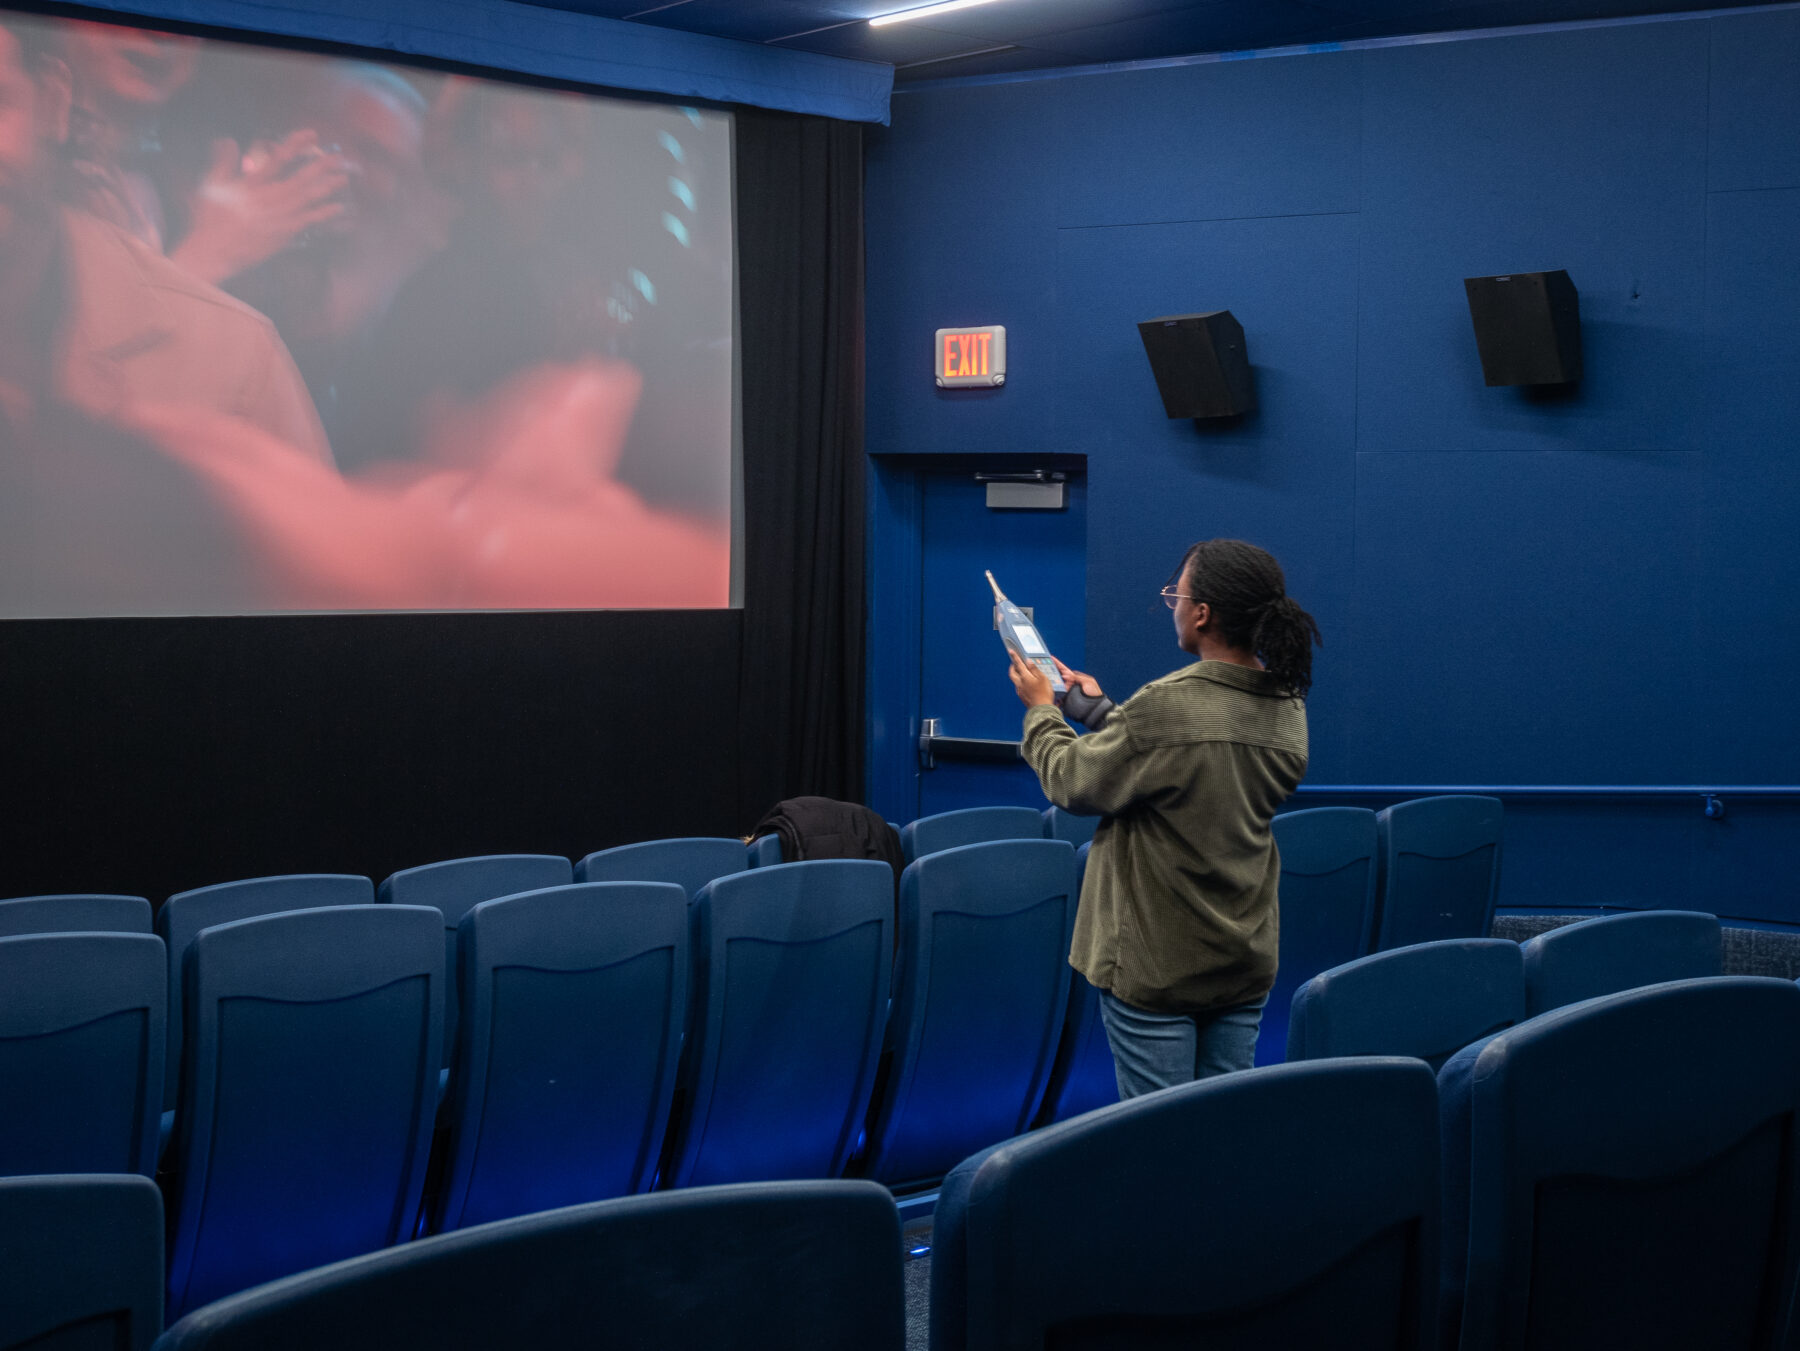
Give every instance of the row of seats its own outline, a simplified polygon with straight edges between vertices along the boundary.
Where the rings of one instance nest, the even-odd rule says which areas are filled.
[[[1438,1068],[1463,1046],[1523,1020],[1588,998],[1674,980],[1720,976],[1722,969],[1721,925],[1715,916],[1701,912],[1657,911],[1597,917],[1549,931],[1521,944],[1503,939],[1458,939],[1424,943],[1361,958],[1320,974],[1303,983],[1293,996],[1286,1057],[1289,1061],[1370,1054],[1414,1056]]]
[[[1303,809],[1276,815],[1272,827],[1281,860],[1281,932],[1277,979],[1265,1009],[1256,1051],[1256,1064],[1280,1063],[1286,1049],[1288,1012],[1294,992],[1314,975],[1367,954],[1439,940],[1488,936],[1498,895],[1503,810],[1498,798],[1447,794],[1401,803],[1379,812],[1349,807]]]
[[[1143,1096],[975,1153],[950,1172],[937,1202],[930,1274],[931,1351],[1310,1346],[1391,1351],[1606,1351],[1706,1347],[1769,1351],[1789,1343],[1800,1244],[1800,988],[1787,981],[1734,976],[1665,983],[1563,1006],[1463,1048],[1437,1074],[1415,1058],[1349,1058],[1262,1068]],[[347,1351],[419,1342],[450,1351],[508,1345],[799,1346],[897,1351],[905,1344],[900,1229],[891,1197],[867,1182],[812,1182],[720,1187],[600,1202],[428,1239],[244,1292],[181,1319],[157,1343],[158,1351],[222,1351],[328,1345]],[[0,1260],[22,1294],[0,1314],[0,1347],[47,1343],[67,1327],[106,1331],[109,1344],[141,1351],[159,1329],[156,1191],[141,1179],[45,1178],[0,1183]]]
[[[693,898],[671,883],[580,882],[477,903],[456,926],[463,1018],[444,1103],[443,1180],[426,1206],[437,1230],[650,1188],[768,1179],[839,1176],[849,1166],[895,1188],[931,1183],[965,1155],[1067,1106],[1068,950],[1079,881],[1069,844],[1040,838],[963,847],[919,858],[902,877],[897,942],[892,872],[882,862],[841,860],[763,867],[713,880]],[[398,903],[399,887],[387,905],[326,905],[186,929],[158,921],[186,947],[178,963],[186,1033],[172,1149],[170,1303],[176,1313],[264,1279],[405,1239],[419,1210],[440,1094],[445,953],[442,910]],[[0,939],[0,1059],[19,1109],[0,1114],[0,1172],[155,1171],[167,990],[163,940],[156,935],[59,933]]]
[[[1274,830],[1282,861],[1283,919],[1278,979],[1263,1018],[1256,1063],[1278,1063],[1285,1051],[1287,1012],[1293,993],[1306,979],[1365,953],[1442,938],[1486,936],[1494,910],[1500,857],[1501,803],[1487,797],[1441,796],[1403,803],[1379,813],[1344,807],[1294,811],[1276,817]],[[319,874],[282,880],[283,898],[271,878],[209,887],[173,896],[158,915],[157,928],[169,945],[172,971],[178,974],[181,954],[200,927],[282,909],[380,901],[436,906],[444,915],[447,964],[454,971],[456,926],[472,905],[497,896],[578,881],[666,881],[683,886],[690,896],[715,877],[781,861],[779,839],[768,835],[745,846],[730,838],[696,838],[647,842],[595,852],[573,865],[558,855],[502,855],[432,864],[395,873],[373,894],[368,878]],[[1049,837],[1084,846],[1098,822],[1060,810],[1000,806],[951,811],[919,819],[899,830],[906,860],[977,842]],[[139,897],[62,897],[0,902],[0,935],[41,931],[52,921],[70,927],[150,932],[150,905]],[[173,1109],[180,1059],[181,995],[178,977],[170,985],[164,1100]],[[1108,1100],[1109,1061],[1089,1053],[1074,1087],[1080,1111]],[[1077,1008],[1091,1052],[1102,1044],[1088,993],[1077,988]],[[446,988],[446,1052],[456,1044],[458,1010],[455,988]]]
[[[968,846],[922,859],[905,873],[895,997],[889,1006],[889,876],[881,863],[844,861],[778,866],[709,883],[693,903],[672,883],[579,883],[477,904],[459,927],[467,1016],[447,1105],[444,1179],[426,1206],[437,1231],[649,1188],[660,1169],[666,1187],[841,1174],[861,1142],[861,1172],[894,1186],[932,1181],[963,1155],[1029,1126],[1074,1023],[1062,1006],[1074,890],[1067,843],[1036,840]],[[171,1307],[179,1311],[273,1276],[405,1239],[421,1199],[437,1097],[440,914],[432,908],[389,905],[304,910],[208,927],[194,939],[185,968],[192,1045],[174,1157]],[[1590,920],[1518,945],[1502,940],[1450,940],[1367,957],[1308,982],[1296,996],[1290,1059],[1398,1053],[1440,1064],[1466,1042],[1562,1001],[1662,977],[1718,972],[1718,922],[1710,916],[1668,912]],[[44,1173],[152,1164],[161,942],[152,935],[57,934],[0,941],[9,1016],[36,1009],[37,1022],[9,1026],[3,1063],[12,1093],[2,1137],[8,1171]],[[111,992],[111,1004],[81,1004],[84,980]],[[885,1038],[886,1088],[874,1092]]]
[[[452,860],[401,870],[376,886],[365,876],[342,874],[305,874],[227,882],[170,896],[153,920],[150,902],[141,896],[69,894],[0,900],[0,937],[58,931],[157,932],[168,946],[171,966],[164,1105],[174,1108],[182,1027],[180,960],[196,933],[211,925],[287,910],[379,902],[434,906],[444,915],[447,970],[456,970],[456,927],[469,909],[482,901],[529,890],[589,881],[659,881],[681,885],[690,898],[709,881],[754,867],[782,863],[778,837],[766,836],[746,844],[729,837],[693,837],[643,842],[596,851],[574,863],[556,855],[506,854]],[[911,823],[900,832],[906,860],[966,844],[1009,839],[1063,838],[1077,847],[1091,837],[1096,822],[1054,809],[996,807],[943,813]],[[446,986],[446,1054],[456,1043],[458,1011],[456,989]]]
[[[947,1178],[937,1206],[932,1275],[932,1351],[1034,1346],[1437,1348],[1467,1351],[1729,1347],[1769,1351],[1785,1344],[1800,1249],[1791,1240],[1800,1211],[1800,989],[1788,981],[1732,976],[1656,985],[1554,1009],[1461,1049],[1436,1076],[1418,1060],[1335,1059],[1259,1069],[1134,1100],[973,1156]]]

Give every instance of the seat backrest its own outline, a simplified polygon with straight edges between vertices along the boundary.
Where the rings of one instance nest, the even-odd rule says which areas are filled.
[[[1401,803],[1377,813],[1380,876],[1375,951],[1450,938],[1483,938],[1488,935],[1498,894],[1504,805],[1498,798],[1472,795],[1441,795]]]
[[[1436,1093],[1430,1069],[1414,1060],[1358,1059],[1249,1070],[1144,1095],[1035,1132],[968,1160],[946,1178],[935,1208],[931,1274],[931,1351],[980,1351],[1049,1346],[1077,1351],[1128,1347],[1314,1347],[1422,1351],[1430,1345],[1439,1220]]]
[[[329,1347],[336,1351],[385,1351],[411,1345],[451,1351],[517,1347],[541,1351],[581,1351],[594,1347],[809,1347],[901,1351],[905,1341],[899,1222],[892,1198],[872,1182],[773,1182],[636,1196],[532,1215],[423,1240],[243,1293],[174,1325],[159,1345],[160,1351],[264,1351],[268,1348]]]
[[[1655,911],[1597,917],[1549,931],[1521,944],[1529,1016],[1597,996],[1668,981],[1716,976],[1722,972],[1722,940],[1719,919],[1708,913],[1688,911]]]
[[[574,880],[580,882],[662,882],[680,885],[691,900],[708,882],[749,869],[750,858],[743,840],[729,837],[689,837],[657,840],[619,846],[591,853],[576,864]]]
[[[888,864],[875,860],[819,860],[759,868],[719,879],[702,888],[691,909],[695,977],[692,1028],[684,1057],[687,1100],[662,1184],[676,1187],[722,1182],[831,1177],[841,1173],[857,1138],[869,1103],[885,1025],[893,946],[893,874]]]
[[[157,1166],[167,991],[163,942],[150,934],[56,933],[0,938],[0,1175],[126,1172],[154,1175]]]
[[[192,942],[184,968],[190,1036],[172,1149],[177,1185],[170,1237],[170,1317],[249,1286],[410,1238],[424,1177],[436,1106],[441,1050],[442,916],[430,907],[368,905],[289,912],[205,928]]]
[[[1045,838],[1065,840],[1077,848],[1089,843],[1093,838],[1101,817],[1077,815],[1053,804],[1042,811]]]
[[[1256,1049],[1256,1064],[1278,1063],[1285,1058],[1289,1010],[1294,990],[1314,975],[1370,952],[1377,882],[1377,836],[1375,812],[1363,808],[1325,807],[1277,814],[1271,827],[1281,862],[1278,896],[1280,911],[1279,957],[1276,980],[1263,1011]]]
[[[1467,1351],[1537,1347],[1728,1347],[1762,1351],[1777,1346],[1794,1291],[1800,1188],[1800,989],[1790,982],[1756,977],[1723,977],[1655,985],[1565,1006],[1470,1046],[1446,1064],[1440,1076],[1445,1196],[1443,1320],[1445,1334]]]
[[[240,880],[200,888],[170,896],[156,915],[156,932],[163,938],[168,951],[168,1049],[165,1061],[164,1108],[175,1107],[185,1025],[182,971],[187,950],[200,930],[210,926],[292,910],[370,904],[376,899],[372,881],[365,876],[332,874],[295,874]]]
[[[26,897],[0,901],[0,937],[59,932],[103,932],[147,934],[153,932],[152,908],[147,898],[112,894],[64,894]]]
[[[1078,898],[1074,850],[1066,841],[1039,838],[968,845],[929,854],[910,864],[902,876],[898,955],[888,1041],[894,1058],[869,1133],[865,1174],[890,1185],[932,1181],[975,1150],[1026,1131],[1039,1107],[1062,1034],[1069,986],[1068,954]]]
[[[104,1347],[112,1351],[147,1351],[163,1327],[163,1211],[158,1187],[145,1176],[92,1174],[19,1177],[0,1181],[0,1348],[65,1351]]]
[[[1360,958],[1312,977],[1295,992],[1291,1006],[1287,1056],[1289,1061],[1351,1055],[1402,1055],[1422,1058],[1437,1067],[1461,1047],[1523,1019],[1525,1003],[1522,961],[1518,944],[1502,939],[1464,939],[1426,943]]]
[[[434,1228],[439,1231],[647,1190],[654,1179],[674,1089],[686,1013],[689,970],[687,895],[674,883],[571,884],[480,903],[462,918],[459,946],[466,1024],[452,1077],[448,1164],[435,1207]]]
[[[783,862],[780,837],[774,834],[754,838],[747,847],[750,867],[772,866]]]
[[[1083,974],[1071,969],[1068,1002],[1055,1062],[1037,1118],[1040,1125],[1065,1119],[1119,1101],[1116,1067],[1099,1008],[1099,994]],[[1081,889],[1092,842],[1083,844],[1076,850],[1077,892]]]
[[[908,864],[923,856],[956,847],[999,840],[1044,838],[1044,821],[1038,809],[1017,806],[992,806],[954,810],[920,818],[903,827],[900,832],[903,856]]]
[[[507,854],[466,857],[413,867],[392,874],[381,883],[376,898],[379,903],[430,906],[442,912],[445,932],[444,1049],[447,1064],[455,1053],[460,1010],[456,979],[458,926],[465,915],[478,903],[515,893],[568,884],[573,876],[571,863],[566,857],[534,854]]]

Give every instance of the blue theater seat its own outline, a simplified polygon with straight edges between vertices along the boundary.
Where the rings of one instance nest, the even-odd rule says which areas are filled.
[[[1375,909],[1377,870],[1377,834],[1375,813],[1363,808],[1328,807],[1277,814],[1271,826],[1282,864],[1279,882],[1280,935],[1277,977],[1262,1016],[1256,1049],[1256,1064],[1280,1063],[1285,1057],[1289,1013],[1294,991],[1316,974],[1359,958],[1370,950]]]
[[[653,1180],[674,1089],[688,1000],[688,896],[669,883],[588,883],[552,888],[480,903],[462,918],[459,946],[466,1021],[453,1076],[447,1173],[435,1207],[434,1228],[440,1231],[647,1190]]]
[[[1092,840],[1101,817],[1077,815],[1053,804],[1041,813],[1046,838],[1065,840],[1078,849]]]
[[[150,934],[58,933],[0,938],[0,1175],[109,1172],[155,1174],[158,1150],[167,989],[163,941]]]
[[[1415,1060],[1359,1059],[1250,1070],[1144,1095],[998,1146],[961,1163],[943,1183],[934,1217],[930,1329],[931,1351],[998,1351],[1038,1346],[1070,1351],[1195,1348],[1425,1351],[1432,1341],[1440,1207],[1436,1094],[1431,1071]]]
[[[719,879],[703,888],[691,907],[695,981],[692,1031],[684,1056],[685,1113],[676,1130],[662,1185],[680,1187],[727,1182],[834,1177],[843,1171],[868,1107],[884,1031],[893,949],[893,874],[888,864],[874,860],[822,860],[759,868]]]
[[[900,832],[903,856],[908,864],[926,855],[965,845],[1002,840],[1043,839],[1045,834],[1043,818],[1038,810],[1029,807],[995,806],[954,810],[920,818],[903,827]]]
[[[391,1244],[411,1235],[424,1177],[436,1105],[441,1050],[442,916],[432,907],[368,906],[290,912],[209,927],[195,938],[184,966],[190,1036],[174,1145],[169,1300],[171,1318],[252,1285]]]
[[[576,882],[663,882],[681,885],[690,899],[712,880],[748,870],[751,860],[743,840],[726,837],[689,837],[639,842],[590,853],[575,866]]]
[[[1689,911],[1654,911],[1594,918],[1549,931],[1521,944],[1529,1016],[1594,997],[1667,981],[1719,976],[1722,969],[1721,927],[1715,915]]]
[[[1422,1058],[1437,1067],[1461,1047],[1524,1018],[1525,1000],[1522,960],[1518,944],[1500,939],[1466,939],[1428,943],[1367,956],[1319,974],[1303,984],[1293,997],[1287,1052],[1288,1061],[1352,1055],[1402,1055]]]
[[[1778,1345],[1794,1291],[1800,1190],[1800,989],[1787,981],[1734,976],[1656,985],[1565,1006],[1466,1048],[1445,1065],[1440,1076],[1445,1191],[1443,1344],[1471,1351],[1535,1348],[1734,1348],[1769,1351]]]
[[[444,1016],[444,1052],[446,1065],[454,1056],[459,1024],[460,1003],[456,986],[458,926],[466,913],[483,901],[526,891],[568,884],[573,878],[571,863],[565,857],[533,854],[508,854],[466,857],[413,867],[393,873],[380,884],[376,899],[386,904],[432,906],[443,915],[445,953]]]
[[[182,1319],[156,1345],[160,1351],[386,1351],[417,1346],[442,1351],[586,1351],[590,1348],[787,1350],[900,1351],[905,1343],[899,1225],[892,1198],[872,1183],[839,1181],[753,1184],[624,1198],[471,1228],[293,1277],[222,1301]]]
[[[908,865],[901,882],[899,942],[889,1040],[893,1055],[889,1078],[868,1135],[866,1174],[891,1186],[934,1181],[970,1152],[1026,1131],[1041,1102],[1064,1026],[1070,972],[1067,963],[1077,898],[1074,850],[1067,842],[1040,838],[963,846],[929,854]]]
[[[156,930],[168,948],[168,1048],[165,1064],[164,1109],[173,1109],[176,1103],[185,1024],[182,973],[186,952],[198,933],[205,927],[292,910],[370,904],[376,899],[372,880],[359,875],[297,874],[274,876],[222,883],[169,896],[156,916]]]
[[[163,1212],[159,1190],[148,1178],[129,1175],[49,1175],[0,1180],[0,1351],[147,1351],[163,1327]]]
[[[1443,795],[1403,802],[1377,813],[1380,878],[1375,947],[1377,951],[1443,939],[1487,937],[1498,893],[1504,806],[1498,798],[1469,795]]]
[[[1037,1119],[1039,1125],[1062,1120],[1119,1101],[1116,1068],[1100,1013],[1098,992],[1080,972],[1071,969],[1068,1003],[1056,1058]],[[1083,844],[1076,850],[1077,894],[1081,887],[1091,844]]]
[[[148,934],[153,931],[152,908],[147,898],[112,894],[65,894],[26,897],[0,901],[0,937],[59,932],[102,932]]]

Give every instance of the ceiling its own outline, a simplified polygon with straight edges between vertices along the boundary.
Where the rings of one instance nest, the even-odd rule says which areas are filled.
[[[924,20],[873,28],[865,21],[873,16],[914,7],[925,0],[532,0],[549,7],[782,47],[894,65],[898,82],[1387,36],[1725,8],[1702,0],[1000,0]]]

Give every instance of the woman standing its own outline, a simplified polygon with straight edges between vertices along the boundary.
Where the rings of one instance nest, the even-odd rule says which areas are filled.
[[[1251,1066],[1262,1009],[1277,966],[1279,857],[1269,828],[1272,815],[1304,776],[1308,751],[1304,698],[1309,689],[1317,623],[1287,595],[1280,565],[1266,551],[1238,540],[1209,540],[1192,545],[1162,596],[1172,612],[1177,644],[1198,661],[1148,684],[1120,706],[1105,699],[1092,677],[1062,668],[1070,691],[1064,707],[1090,730],[1078,737],[1054,703],[1048,680],[1014,655],[1010,676],[1026,709],[1022,751],[1052,802],[1072,812],[1103,816],[1090,853],[1069,960],[1098,990],[1122,1098]]]

